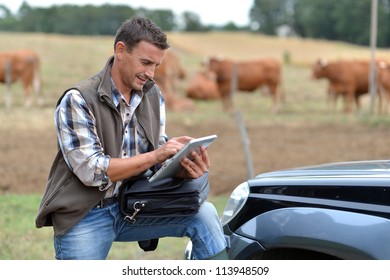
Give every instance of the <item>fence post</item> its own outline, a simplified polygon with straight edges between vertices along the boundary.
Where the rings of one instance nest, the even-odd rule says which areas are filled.
[[[371,56],[370,63],[369,86],[369,88],[371,99],[371,114],[373,114],[375,109],[374,107],[375,105],[375,101],[377,93],[377,86],[378,88],[377,81],[377,68],[375,59],[375,55],[377,36],[377,7],[378,5],[377,0],[371,0],[371,21],[370,44],[370,52]]]
[[[6,96],[5,101],[6,109],[9,110],[11,109],[12,102],[11,89],[11,81],[12,83],[11,76],[11,62],[10,60],[6,60],[5,63],[5,74],[6,92]]]
[[[236,110],[236,121],[240,132],[241,140],[241,141],[243,145],[245,158],[246,162],[248,180],[254,177],[255,176],[254,171],[251,153],[250,150],[250,142],[245,125],[242,118],[241,112],[237,109]],[[233,98],[234,94],[237,90],[238,70],[238,65],[234,63],[233,67],[232,80],[231,84],[230,99],[233,105]]]
[[[254,171],[252,158],[250,148],[250,140],[248,136],[247,131],[242,119],[241,113],[238,109],[236,112],[236,118],[240,131],[241,139],[244,149],[245,158],[246,162],[248,179],[250,179],[254,177],[255,176]]]

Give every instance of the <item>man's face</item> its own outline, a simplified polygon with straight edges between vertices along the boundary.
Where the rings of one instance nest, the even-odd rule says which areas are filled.
[[[119,73],[120,77],[119,78],[123,88],[120,89],[122,94],[126,94],[122,90],[129,92],[132,90],[141,90],[144,85],[148,80],[153,78],[156,67],[160,65],[165,54],[165,51],[146,41],[142,41],[130,52],[127,51],[124,45],[117,45],[117,54]]]

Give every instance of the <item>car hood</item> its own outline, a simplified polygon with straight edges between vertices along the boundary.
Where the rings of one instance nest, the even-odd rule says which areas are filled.
[[[383,205],[389,205],[390,197],[390,162],[387,160],[379,160],[375,161],[367,161],[345,162],[333,163],[278,171],[261,174],[254,178],[248,181],[251,195],[260,195],[267,196],[268,199],[281,199],[281,196],[310,198],[315,200],[324,199],[335,201],[354,202]],[[330,201],[325,202],[330,204]]]
[[[253,181],[270,178],[291,178],[298,177],[303,179],[316,177],[329,178],[356,177],[354,176],[363,177],[390,177],[390,160],[368,160],[364,161],[360,161],[340,162],[317,165],[289,169],[264,173],[257,176],[253,180]]]

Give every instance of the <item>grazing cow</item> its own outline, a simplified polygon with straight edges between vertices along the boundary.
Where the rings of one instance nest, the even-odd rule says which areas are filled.
[[[319,59],[314,64],[312,70],[312,78],[317,79],[325,78],[329,81],[328,90],[328,94],[333,103],[334,108],[338,96],[342,96],[344,100],[344,112],[351,112],[355,104],[357,110],[359,110],[361,105],[359,100],[361,96],[369,92],[369,80],[370,62],[362,60],[345,60],[333,62],[329,62]]]
[[[32,104],[32,97],[31,95],[33,91],[38,99],[37,101],[41,103],[40,97],[41,91],[40,64],[40,59],[36,52],[29,50],[19,50],[17,51],[0,53],[0,82],[8,84],[7,89],[7,94],[10,100],[10,84],[20,80],[23,84],[25,99],[24,103],[25,107],[30,107]],[[9,99],[7,107],[11,106]]]
[[[233,72],[236,68],[237,77],[236,90],[251,92],[262,87],[267,87],[272,97],[272,104],[271,109],[274,113],[278,111],[281,97],[280,89],[279,89],[281,81],[281,65],[278,60],[271,58],[267,58],[249,61],[236,62],[226,59],[219,59],[211,56],[206,64],[209,70],[215,72],[217,76],[217,82],[224,105],[224,109],[230,109],[232,106],[232,88]]]
[[[182,100],[187,98],[181,97],[178,93],[178,83],[186,78],[186,73],[180,62],[178,55],[174,51],[168,50],[161,64],[156,69],[154,75],[154,79],[164,95],[165,100],[167,109],[174,111],[183,110],[194,110],[194,106],[192,100]]]
[[[218,88],[218,84],[216,82],[216,78],[217,78],[215,73],[207,70],[197,72],[189,82],[186,89],[186,96],[193,99],[212,100],[222,98]]]

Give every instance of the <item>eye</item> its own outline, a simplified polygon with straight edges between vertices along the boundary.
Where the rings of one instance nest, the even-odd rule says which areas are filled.
[[[145,65],[149,65],[151,62],[147,60],[141,60],[141,64]]]

